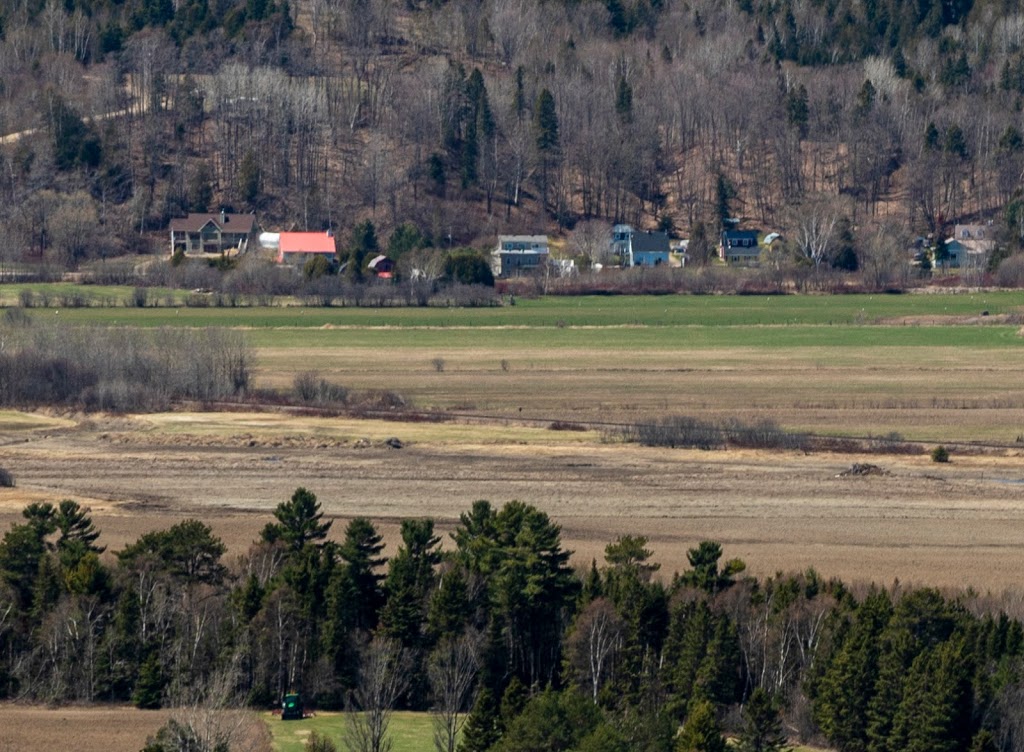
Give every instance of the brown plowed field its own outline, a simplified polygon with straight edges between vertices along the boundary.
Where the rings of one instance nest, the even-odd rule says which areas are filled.
[[[129,707],[98,706],[94,707],[65,707],[56,709],[0,703],[0,752],[24,752],[28,750],[60,750],[74,752],[137,752],[145,745],[147,737],[152,736],[169,717],[169,711],[144,711]]]
[[[272,414],[175,413],[131,418],[12,416],[0,422],[0,463],[16,475],[17,488],[0,490],[0,529],[6,529],[28,501],[73,498],[91,507],[109,550],[116,550],[142,533],[193,516],[208,522],[234,554],[242,553],[272,515],[273,508],[301,484],[316,493],[339,538],[349,517],[369,515],[384,533],[393,553],[399,520],[412,516],[433,516],[442,532],[450,531],[475,499],[487,498],[497,505],[516,498],[540,507],[562,525],[564,545],[573,550],[579,566],[602,560],[604,546],[620,534],[646,534],[665,575],[687,568],[686,550],[705,538],[722,542],[727,557],[742,557],[758,575],[809,567],[847,580],[900,581],[1000,591],[1019,587],[1024,566],[1024,468],[1019,451],[967,456],[954,453],[950,464],[934,464],[927,455],[858,456],[783,452],[670,450],[604,442],[599,434],[516,426],[405,423],[290,417]],[[855,462],[872,462],[887,471],[887,475],[841,476]],[[383,443],[391,435],[401,438],[405,448],[392,450]]]

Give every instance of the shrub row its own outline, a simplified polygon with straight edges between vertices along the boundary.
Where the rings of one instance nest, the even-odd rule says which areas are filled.
[[[679,448],[719,449],[728,447],[775,449],[810,449],[810,438],[805,434],[785,431],[772,420],[766,418],[749,424],[733,417],[718,421],[710,421],[688,416],[667,416],[651,422],[638,423],[620,430],[620,438],[647,446]]]
[[[14,406],[55,405],[115,411],[162,409],[177,399],[214,400],[244,392],[250,386],[252,357],[240,334],[220,329],[169,329],[146,330],[69,327],[18,322],[5,315],[2,331],[6,347],[0,355],[0,404]]]

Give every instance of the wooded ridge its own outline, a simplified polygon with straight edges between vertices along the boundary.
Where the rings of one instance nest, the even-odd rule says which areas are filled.
[[[63,0],[0,2],[0,132],[3,258],[75,265],[84,258],[155,247],[172,216],[221,208],[256,213],[268,228],[348,231],[370,219],[384,238],[406,222],[431,245],[483,244],[499,232],[556,233],[589,218],[690,233],[706,223],[713,237],[722,219],[735,217],[747,226],[787,231],[826,208],[863,244],[877,231],[905,246],[914,235],[943,234],[957,221],[992,222],[1006,251],[1016,250],[1024,233],[1022,102],[1024,95],[1024,13],[1006,0],[803,0],[507,2],[217,0]]]

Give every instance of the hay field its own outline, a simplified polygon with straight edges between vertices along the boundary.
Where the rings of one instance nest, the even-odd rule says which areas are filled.
[[[442,411],[454,419],[440,423],[404,423],[286,416],[272,413],[184,413],[130,417],[8,414],[0,417],[0,463],[14,472],[19,487],[0,491],[0,528],[13,521],[26,501],[70,497],[92,506],[107,545],[114,550],[149,529],[199,515],[240,554],[295,486],[304,485],[317,493],[339,536],[346,520],[357,514],[374,518],[393,545],[402,517],[429,515],[447,532],[475,499],[522,500],[541,507],[562,525],[566,545],[584,567],[619,533],[647,534],[666,575],[686,568],[685,550],[704,538],[723,542],[727,555],[745,558],[756,575],[812,566],[848,580],[908,581],[998,590],[1019,587],[1024,555],[1024,383],[1023,295],[1014,292],[966,294],[765,298],[705,297],[542,299],[494,309],[80,309],[31,311],[31,316],[98,325],[181,326],[227,325],[246,331],[254,348],[257,386],[288,389],[296,373],[310,370],[354,390],[393,390],[419,408]],[[775,420],[785,428],[835,435],[902,437],[954,446],[951,464],[933,465],[927,456],[864,456],[741,451],[711,452],[652,449],[612,442],[598,431],[550,431],[555,420],[594,424],[638,421],[667,414]],[[836,477],[860,460],[880,464],[889,476]],[[999,444],[982,455],[957,448],[962,441]],[[407,443],[400,451],[383,446],[390,435]],[[465,413],[492,417],[484,423],[456,417]]]
[[[671,413],[716,417],[771,418],[789,429],[860,436],[898,433],[909,439],[938,442],[977,441],[1012,444],[1024,435],[1024,388],[1019,377],[1024,360],[1024,294],[992,291],[960,294],[813,296],[701,296],[558,298],[520,301],[517,305],[482,309],[333,309],[292,307],[221,309],[123,309],[89,308],[60,310],[59,321],[124,326],[227,326],[244,330],[256,353],[256,386],[288,389],[297,373],[309,370],[354,390],[387,389],[401,394],[416,407],[536,419],[628,422]],[[59,319],[50,311],[32,311],[33,316]]]

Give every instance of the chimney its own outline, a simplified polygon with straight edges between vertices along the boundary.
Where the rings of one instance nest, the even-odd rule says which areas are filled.
[[[227,219],[226,214],[223,208],[222,208],[220,212],[220,222],[221,226],[223,226],[227,223]]]

